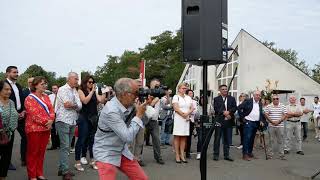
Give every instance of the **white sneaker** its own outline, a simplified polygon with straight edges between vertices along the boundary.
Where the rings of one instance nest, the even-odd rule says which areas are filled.
[[[243,147],[243,145],[241,145],[236,148],[238,149],[242,149]]]
[[[68,154],[70,154],[73,153],[71,154],[75,153],[75,148],[71,148],[73,149],[70,149],[70,153]]]
[[[86,158],[84,157],[83,156],[80,160],[81,164],[86,165],[88,164],[88,162]]]
[[[317,134],[315,137],[317,140],[319,138]]]
[[[197,153],[196,159],[199,160],[201,159],[201,153]]]

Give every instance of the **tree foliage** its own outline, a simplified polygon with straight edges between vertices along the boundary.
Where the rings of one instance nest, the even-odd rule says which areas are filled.
[[[177,84],[182,72],[185,65],[180,62],[181,58],[181,31],[179,31],[175,34],[170,31],[165,31],[159,35],[151,37],[151,41],[144,48],[140,48],[138,52],[130,51],[126,51],[120,56],[115,56],[107,55],[107,62],[103,66],[99,66],[95,72],[95,76],[102,82],[109,85],[113,85],[116,80],[122,77],[139,78],[139,64],[140,60],[144,59],[146,68],[145,72],[145,76],[148,83],[152,78],[157,78],[165,85],[171,88],[175,88],[176,84]]]

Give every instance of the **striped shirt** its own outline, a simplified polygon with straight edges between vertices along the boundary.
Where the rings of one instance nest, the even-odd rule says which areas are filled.
[[[266,113],[269,117],[272,122],[276,122],[280,120],[281,120],[282,116],[287,113],[287,110],[285,106],[281,104],[277,105],[279,106],[274,106],[272,103],[270,104],[266,107]],[[274,125],[270,123],[270,127],[284,127],[284,123],[282,121],[279,125],[275,126]]]

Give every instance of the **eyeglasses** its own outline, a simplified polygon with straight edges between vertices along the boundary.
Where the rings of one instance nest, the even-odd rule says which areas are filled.
[[[94,84],[94,82],[92,81],[88,81],[89,84]]]
[[[279,98],[273,98],[273,100],[279,100]]]

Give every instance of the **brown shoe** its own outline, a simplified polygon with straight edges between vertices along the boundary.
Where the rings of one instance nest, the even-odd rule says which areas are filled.
[[[66,173],[68,174],[63,175],[63,180],[72,180],[72,175],[70,173]]]
[[[258,157],[257,157],[252,154],[248,155],[250,157],[248,158],[254,159],[258,159]]]
[[[246,161],[250,161],[250,157],[246,154],[245,155],[244,154],[242,159]]]

